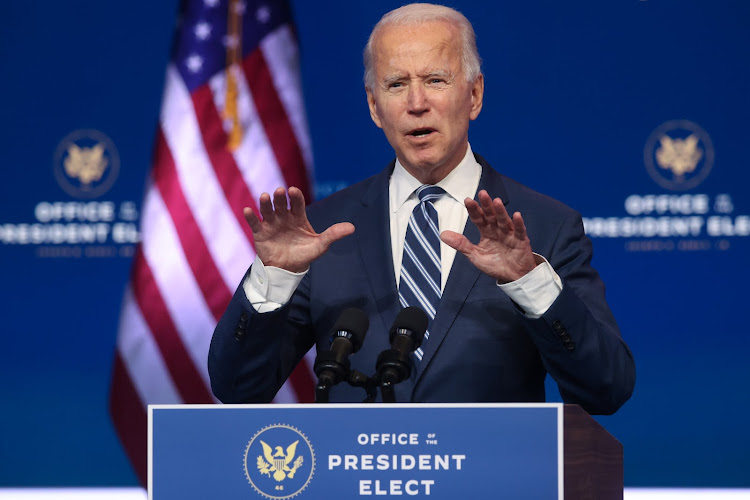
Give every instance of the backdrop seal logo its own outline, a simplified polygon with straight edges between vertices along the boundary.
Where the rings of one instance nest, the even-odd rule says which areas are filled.
[[[54,168],[55,177],[62,189],[71,196],[84,199],[91,199],[100,196],[109,190],[115,181],[119,172],[120,161],[118,153],[112,140],[104,134],[96,130],[76,130],[64,138],[58,145],[55,153]]]
[[[285,424],[276,424],[265,427],[256,433],[248,443],[244,455],[244,469],[247,480],[260,495],[270,499],[287,499],[296,496],[306,488],[313,476],[315,468],[315,457],[313,448],[306,436],[296,428]]]
[[[647,141],[644,150],[644,160],[648,173],[657,184],[666,189],[677,191],[682,191],[694,188],[702,182],[709,174],[714,162],[714,150],[709,136],[703,129],[693,122],[686,120],[673,120],[663,124],[653,131]]]

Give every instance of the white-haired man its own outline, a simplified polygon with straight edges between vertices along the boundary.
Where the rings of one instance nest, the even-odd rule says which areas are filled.
[[[412,371],[396,388],[396,400],[406,402],[532,402],[545,400],[544,379],[548,373],[554,378],[565,401],[579,404],[591,413],[613,413],[631,396],[635,377],[634,362],[606,303],[603,284],[590,264],[591,248],[578,213],[499,174],[481,157],[473,153],[468,140],[469,123],[481,112],[484,86],[473,28],[463,15],[450,8],[428,4],[411,4],[387,13],[373,29],[364,52],[366,94],[372,120],[385,134],[397,157],[384,171],[305,209],[301,191],[293,187],[260,196],[260,215],[245,208],[245,217],[253,231],[258,255],[214,333],[208,361],[214,393],[224,402],[270,402],[303,354],[315,344],[319,352],[330,349],[330,329],[343,309],[356,306],[368,315],[371,327],[361,350],[350,357],[352,368],[368,374],[373,372],[379,353],[389,348],[389,327],[403,306],[416,305],[429,313],[428,335],[415,355]],[[331,390],[331,401],[361,401],[362,390],[342,383]]]

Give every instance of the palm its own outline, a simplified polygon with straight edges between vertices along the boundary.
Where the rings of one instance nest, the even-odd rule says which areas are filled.
[[[492,200],[485,191],[481,191],[478,196],[480,204],[470,199],[465,200],[470,219],[480,231],[480,242],[475,245],[468,241],[463,235],[450,231],[441,232],[441,239],[447,244],[463,254],[481,271],[504,283],[517,280],[533,269],[536,264],[521,214],[516,212],[511,219],[499,197]]]
[[[284,269],[293,272],[301,272],[306,270],[312,262],[323,254],[333,242],[353,232],[355,227],[349,223],[341,223],[333,225],[321,233],[316,233],[308,221],[305,210],[304,197],[299,189],[292,187],[289,191],[289,207],[287,207],[286,191],[282,187],[275,190],[272,204],[270,195],[263,193],[260,198],[260,212],[262,220],[250,208],[245,208],[244,215],[253,232],[256,252],[263,264]]]

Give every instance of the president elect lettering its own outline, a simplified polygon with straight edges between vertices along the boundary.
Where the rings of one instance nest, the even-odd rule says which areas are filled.
[[[421,471],[446,470],[462,470],[463,463],[466,458],[466,454],[402,454],[333,454],[328,456],[328,470],[363,471],[416,470]],[[392,479],[388,480],[374,479],[360,479],[359,484],[359,495],[408,495],[412,496],[420,494],[430,495],[432,487],[435,483],[434,479]],[[359,445],[371,445],[412,446],[419,445],[419,435],[415,433],[405,434],[374,433],[370,434],[361,433],[356,437]]]

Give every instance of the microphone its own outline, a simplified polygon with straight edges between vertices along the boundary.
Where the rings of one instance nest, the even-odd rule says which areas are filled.
[[[369,324],[368,316],[358,308],[348,308],[342,312],[333,328],[331,337],[332,341],[330,350],[319,353],[316,358],[313,371],[318,378],[318,385],[316,389],[316,402],[327,402],[328,396],[327,392],[331,387],[348,378],[350,371],[350,362],[348,357],[360,349],[364,340]]]
[[[392,386],[402,381],[409,376],[412,364],[411,353],[421,345],[428,323],[428,317],[424,311],[416,307],[406,307],[397,316],[390,331],[391,349],[383,351],[378,357],[376,364],[377,376],[380,383],[384,402],[394,402],[385,400],[387,390],[390,398],[392,394]]]

